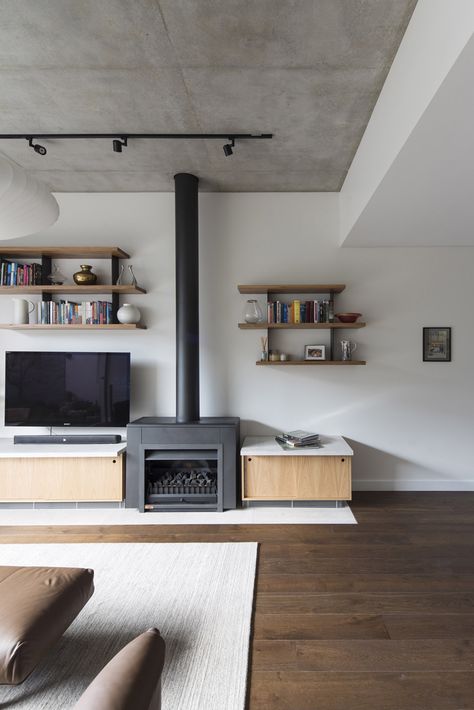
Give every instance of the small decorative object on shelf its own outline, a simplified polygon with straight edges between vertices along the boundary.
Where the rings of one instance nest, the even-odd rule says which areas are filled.
[[[305,360],[326,360],[326,346],[322,345],[305,345]]]
[[[268,361],[268,336],[263,336],[260,338],[261,342],[261,353],[260,360],[263,361]]]
[[[357,344],[349,340],[342,340],[340,341],[342,356],[342,360],[347,361],[352,360],[352,354],[357,348]]]
[[[336,314],[336,316],[340,322],[345,323],[352,323],[356,322],[359,317],[363,314],[352,312],[348,312],[350,313],[340,313]]]
[[[132,265],[128,265],[128,267],[130,278],[130,283],[133,287],[137,287],[138,283],[137,284],[137,280],[134,274]]]
[[[12,324],[29,324],[29,314],[35,310],[35,304],[34,304],[26,299],[13,297],[12,302],[13,300],[13,311]]]
[[[274,362],[279,361],[280,359],[280,355],[278,351],[276,350],[272,350],[270,351],[269,352],[269,361]]]
[[[263,317],[262,312],[258,303],[256,299],[250,299],[246,301],[244,313],[244,318],[245,322],[250,323],[257,323],[262,321]]]
[[[115,285],[120,286],[118,285],[123,285],[124,275],[124,264],[120,265],[120,270],[119,275],[115,282]]]
[[[280,353],[280,361],[284,361],[283,362],[288,360],[288,357],[286,353]]]
[[[57,265],[53,265],[51,273],[47,276],[47,280],[53,285],[62,285],[66,282],[66,278],[60,271]]]
[[[117,314],[117,318],[120,323],[125,324],[135,324],[139,322],[141,315],[139,310],[135,305],[125,303],[118,309]]]
[[[77,285],[86,286],[92,285],[96,284],[97,280],[97,275],[91,272],[92,266],[90,265],[84,264],[80,266],[81,270],[73,274],[74,281]]]

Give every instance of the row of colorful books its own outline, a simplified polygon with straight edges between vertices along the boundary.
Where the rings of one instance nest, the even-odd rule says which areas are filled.
[[[42,301],[37,303],[37,324],[89,324],[91,325],[112,324],[112,303],[107,301],[85,301],[80,303],[76,303],[67,301]]]
[[[296,299],[290,303],[286,303],[279,301],[271,301],[267,303],[267,323],[326,323],[334,321],[334,314],[333,301],[329,300],[321,300],[303,301]]]
[[[0,268],[0,285],[5,286],[17,286],[40,285],[42,282],[42,267],[40,263],[24,264],[2,260]]]

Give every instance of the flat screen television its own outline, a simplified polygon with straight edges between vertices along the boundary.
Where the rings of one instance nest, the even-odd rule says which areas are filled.
[[[122,427],[128,425],[130,402],[130,353],[118,352],[35,352],[7,351],[5,374],[5,425],[12,426]]]

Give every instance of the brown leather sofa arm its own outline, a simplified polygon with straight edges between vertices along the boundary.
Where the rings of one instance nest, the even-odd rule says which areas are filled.
[[[151,628],[133,640],[126,646],[109,662],[92,682],[75,705],[73,710],[157,710],[161,707],[160,696],[160,681],[165,658],[165,643],[158,630]]]

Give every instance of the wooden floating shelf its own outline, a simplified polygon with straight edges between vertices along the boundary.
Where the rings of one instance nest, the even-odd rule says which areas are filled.
[[[340,360],[287,360],[285,361],[258,361],[255,363],[259,366],[289,366],[310,365],[325,366],[330,365],[343,366],[366,365],[366,361],[358,360],[350,360],[346,361]]]
[[[146,329],[146,326],[139,324],[123,324],[117,323],[119,324],[0,324],[0,329],[19,330],[94,330],[127,330]]]
[[[366,326],[366,322],[344,323],[340,322],[322,323],[270,323],[261,322],[257,323],[239,323],[238,325],[240,329],[257,329],[261,330],[272,329],[359,329]]]
[[[334,306],[334,296],[345,290],[345,284],[297,284],[292,283],[288,284],[238,284],[238,291],[242,294],[265,294],[268,301],[270,295],[287,294],[292,294],[300,300],[299,296],[305,294],[328,294],[333,308]],[[268,342],[270,342],[272,331],[281,329],[296,330],[330,330],[330,352],[334,353],[336,331],[361,329],[366,326],[366,322],[354,322],[350,323],[339,321],[334,322],[302,323],[271,323],[267,322],[249,323],[237,323],[240,329],[267,331],[268,337]],[[328,366],[332,365],[339,366],[366,366],[366,361],[360,360],[307,360],[291,359],[289,360],[260,360],[256,362],[256,366]]]
[[[106,293],[129,294],[145,294],[146,290],[138,286],[126,285],[98,284],[83,286],[73,284],[71,285],[39,285],[17,286],[0,286],[0,295],[7,294],[21,293],[26,294],[56,293],[61,294],[102,294]]]
[[[317,294],[340,293],[345,289],[345,284],[275,284],[260,284],[258,285],[238,285],[238,289],[241,294],[297,294],[312,293]]]
[[[10,246],[8,247],[0,247],[0,256],[5,256],[9,258],[47,257],[53,259],[70,259],[94,258],[101,259],[115,257],[122,259],[126,259],[130,258],[129,254],[117,247],[36,247],[26,246],[20,247]]]
[[[130,258],[128,253],[116,246],[1,246],[0,251],[0,262],[5,258],[5,263],[19,260],[33,262],[41,261],[43,275],[51,269],[51,261],[58,259],[76,259],[80,264],[95,259],[106,259],[110,261],[110,276],[104,278],[110,279],[110,283],[81,284],[71,283],[55,284],[47,283],[0,286],[0,295],[20,295],[35,294],[50,300],[53,293],[64,297],[68,294],[75,296],[74,301],[88,301],[90,296],[111,295],[113,319],[116,320],[115,314],[119,307],[120,296],[146,293],[145,289],[133,284],[117,284],[118,276],[118,260]],[[119,331],[146,329],[146,325],[136,324],[124,324],[116,322],[104,324],[72,323],[46,323],[0,324],[0,329],[23,331],[55,330],[72,331],[98,330]]]

